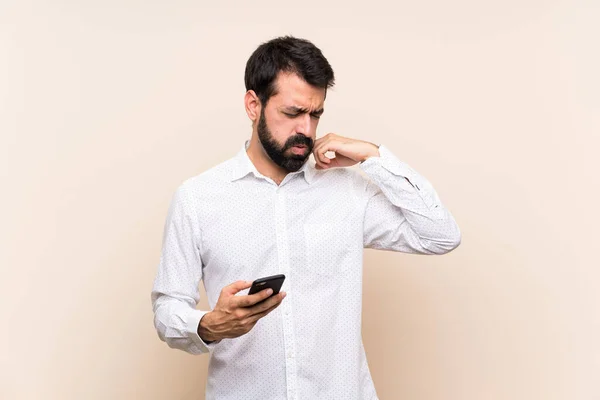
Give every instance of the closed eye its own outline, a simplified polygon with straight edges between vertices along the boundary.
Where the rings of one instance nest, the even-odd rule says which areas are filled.
[[[294,112],[290,112],[282,111],[284,115],[285,115],[290,118],[295,118],[303,114],[309,113],[307,109],[306,109],[295,107],[293,107],[288,110],[292,111]],[[320,118],[324,111],[323,109],[319,109],[310,114],[311,118],[318,119]]]

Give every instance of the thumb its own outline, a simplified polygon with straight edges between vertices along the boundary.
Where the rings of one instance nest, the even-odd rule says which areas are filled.
[[[248,288],[251,287],[252,283],[251,281],[244,281],[240,280],[233,283],[225,287],[224,287],[223,291],[228,294],[233,295],[234,295],[240,291]]]

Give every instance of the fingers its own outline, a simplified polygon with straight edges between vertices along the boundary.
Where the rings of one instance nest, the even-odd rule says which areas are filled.
[[[260,291],[257,293],[250,295],[243,296],[239,296],[235,299],[234,305],[237,307],[250,307],[263,300],[269,297],[272,293],[272,289],[266,289]]]
[[[330,133],[321,138],[316,140],[313,148],[313,152],[316,163],[315,167],[320,170],[341,167],[348,167],[356,164],[364,159],[364,155],[372,152],[371,146],[376,146],[370,143],[343,137]],[[325,155],[329,152],[335,153],[335,158],[330,158]]]
[[[318,144],[315,145],[313,149],[313,153],[316,163],[317,168],[322,169],[326,169],[332,160],[325,155],[329,150],[325,141],[317,141]],[[323,139],[318,139],[321,140]]]
[[[279,301],[272,306],[265,310],[261,312],[256,313],[250,316],[249,319],[251,323],[255,323],[260,319],[264,317],[277,308],[281,303],[281,301]]]
[[[259,319],[263,317],[279,306],[286,295],[286,292],[281,292],[276,295],[266,299],[258,304],[251,306],[241,307],[243,306],[236,306],[234,313],[233,313],[239,321],[246,325],[249,324],[253,324]],[[242,298],[245,298],[253,297],[269,290],[263,290],[255,295],[243,296]],[[244,302],[248,300],[244,299]]]
[[[243,295],[235,296],[235,294],[244,289],[250,288],[253,282],[247,281],[237,281],[221,289],[221,295],[213,312],[218,315],[217,320],[211,330],[217,336],[230,338],[237,337],[245,334],[251,330],[256,322],[280,305],[285,296],[285,292],[281,292],[272,297],[272,289],[266,289],[252,295]]]
[[[316,140],[313,149],[313,154],[316,161],[316,169],[327,169],[342,166],[346,166],[348,158],[339,153],[342,139],[347,143],[348,138],[343,138],[333,133],[328,133],[328,134]],[[327,151],[335,153],[335,157],[333,159],[326,156]]]
[[[275,308],[280,305],[286,295],[285,291],[271,297],[260,303],[248,308],[249,315],[253,315],[260,314],[272,308]]]
[[[317,165],[324,169],[330,167],[331,159],[325,156],[326,152],[320,153],[322,152],[319,152],[315,153],[315,158],[317,161]]]

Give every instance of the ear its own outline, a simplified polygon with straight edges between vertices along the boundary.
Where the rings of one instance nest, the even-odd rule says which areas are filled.
[[[260,116],[261,110],[261,104],[259,98],[253,90],[248,90],[245,95],[244,100],[245,108],[248,116],[253,122],[257,122]]]

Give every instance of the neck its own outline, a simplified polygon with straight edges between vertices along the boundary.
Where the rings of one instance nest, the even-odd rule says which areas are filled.
[[[253,133],[248,147],[246,151],[251,161],[259,173],[273,180],[278,186],[283,180],[288,172],[273,162],[267,154],[261,144],[257,134]]]

